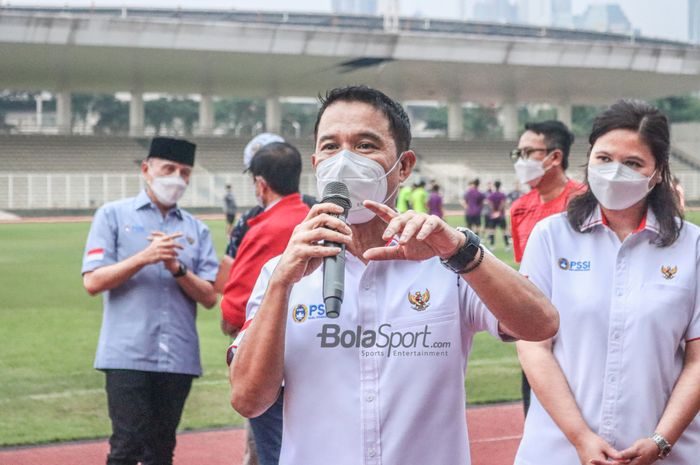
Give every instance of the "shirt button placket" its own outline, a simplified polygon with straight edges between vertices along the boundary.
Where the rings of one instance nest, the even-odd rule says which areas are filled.
[[[614,442],[616,422],[617,400],[620,388],[620,371],[622,364],[622,333],[625,321],[626,303],[624,297],[627,293],[626,288],[628,280],[627,254],[623,244],[617,256],[613,286],[615,292],[610,310],[606,370],[602,416],[602,429],[603,437],[610,442]]]
[[[363,464],[368,465],[381,465],[381,444],[380,433],[379,402],[377,401],[379,377],[379,365],[377,357],[362,357],[360,349],[358,353],[361,374],[360,387],[363,399],[360,403],[363,445]],[[359,310],[358,321],[363,328],[376,328],[376,322],[375,318],[377,297],[376,292],[376,286],[373,286],[374,274],[374,264],[370,263],[365,270],[360,282],[361,293],[358,302]]]

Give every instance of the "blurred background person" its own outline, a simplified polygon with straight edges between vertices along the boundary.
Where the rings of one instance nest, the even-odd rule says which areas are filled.
[[[683,221],[669,169],[669,129],[666,115],[642,101],[619,101],[596,117],[589,140],[591,146],[585,182],[589,190],[570,201],[566,214],[555,215],[537,224],[526,247],[521,271],[550,298],[560,312],[561,324],[558,334],[546,342],[517,342],[519,357],[535,392],[516,460],[516,465],[550,463],[604,465],[612,462],[647,465],[666,457],[665,464],[695,464],[700,453],[700,318],[700,228]]]
[[[532,190],[513,201],[510,210],[511,232],[515,262],[520,263],[530,234],[535,225],[542,219],[565,210],[570,199],[583,191],[583,185],[567,177],[566,172],[571,146],[574,141],[574,134],[560,121],[549,120],[544,122],[527,123],[516,148],[510,154],[518,180],[522,184],[528,184]],[[525,414],[527,415],[530,401],[530,387],[525,373],[523,371],[521,389]]]
[[[399,213],[407,212],[411,208],[411,194],[413,189],[409,183],[405,183],[399,190],[397,197],[396,208]]]
[[[493,185],[492,181],[487,181],[486,185],[486,189],[484,192],[484,200],[482,208],[482,222],[484,235],[490,229],[492,229],[491,222],[491,215],[492,209],[491,205],[487,200],[493,192]]]
[[[419,179],[414,185],[413,189],[411,193],[411,209],[419,213],[428,213],[428,194],[425,188],[426,183],[424,179]]]
[[[248,220],[248,230],[240,245],[224,290],[221,305],[223,321],[222,328],[234,338],[246,320],[246,307],[255,282],[264,264],[284,251],[294,229],[308,215],[309,207],[302,200],[299,190],[299,185],[302,166],[301,155],[295,147],[285,142],[272,142],[261,147],[251,160],[248,170],[252,177],[261,212]],[[282,387],[276,402],[263,414],[248,421],[253,434],[258,461],[261,465],[272,465],[278,462],[282,436],[282,408],[284,391]]]
[[[489,223],[487,226],[487,237],[491,247],[495,247],[495,233],[496,229],[500,229],[502,234],[505,249],[509,250],[510,246],[506,218],[506,205],[507,199],[505,194],[500,191],[501,185],[501,181],[497,180],[494,183],[494,190],[488,195],[486,200],[490,208]]]
[[[92,295],[104,292],[104,312],[94,367],[105,372],[108,409],[112,427],[107,465],[151,465],[172,464],[177,427],[194,378],[202,374],[196,321],[197,303],[212,309],[217,299],[213,284],[217,271],[217,261],[208,226],[176,205],[187,188],[194,163],[196,146],[188,141],[157,136],[152,141],[147,159],[141,163],[141,173],[147,187],[135,197],[104,204],[95,214],[86,244],[82,270],[84,287]]]
[[[443,207],[443,198],[440,192],[440,186],[437,184],[432,184],[431,190],[428,201],[428,213],[431,215],[435,215],[441,218],[445,217],[444,216]]]
[[[465,210],[465,219],[467,227],[479,235],[483,235],[482,220],[482,211],[484,202],[486,197],[484,193],[479,190],[480,180],[476,178],[469,183],[469,187],[461,200],[461,204]]]
[[[679,178],[674,175],[673,178],[673,183],[675,190],[677,194],[680,210],[685,213],[685,192]]]
[[[232,187],[229,183],[225,187],[226,191],[224,197],[224,210],[226,221],[226,236],[230,237],[237,211],[237,206],[232,191]]]

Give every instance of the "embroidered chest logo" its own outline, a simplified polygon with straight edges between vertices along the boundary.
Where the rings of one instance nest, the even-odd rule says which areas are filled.
[[[194,244],[195,240],[194,238],[190,236],[186,236],[186,239],[189,244],[192,245]]]
[[[294,309],[292,313],[292,317],[295,322],[300,323],[306,321],[308,314],[308,308],[303,304],[298,304]]]
[[[668,280],[673,279],[678,271],[677,266],[661,266],[661,272],[664,278]]]
[[[409,291],[407,296],[412,308],[417,311],[425,311],[429,306],[430,295],[430,291],[426,288],[425,292],[417,291],[413,292]]]
[[[308,306],[304,304],[299,304],[294,307],[291,313],[292,320],[297,323],[302,323],[308,320],[312,320],[319,319],[327,317],[325,311],[325,306],[322,302],[321,304],[311,304]]]
[[[561,270],[568,271],[591,271],[591,260],[569,260],[565,258],[559,258],[557,262],[558,266]]]

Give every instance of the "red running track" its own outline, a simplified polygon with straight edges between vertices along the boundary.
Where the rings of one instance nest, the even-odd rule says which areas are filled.
[[[523,416],[521,403],[495,406],[468,408],[467,413],[472,459],[472,465],[511,465],[522,433]],[[185,432],[178,435],[178,441],[175,453],[174,465],[238,465],[241,461],[244,449],[244,429],[225,429],[205,432]],[[0,465],[95,465],[104,463],[109,446],[105,440],[67,443],[42,446],[0,449]]]

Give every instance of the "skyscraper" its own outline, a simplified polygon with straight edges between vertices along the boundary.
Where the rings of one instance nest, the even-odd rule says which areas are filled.
[[[605,4],[589,5],[583,14],[577,18],[577,27],[583,29],[604,32],[622,33],[625,34],[632,32],[632,25],[622,9],[617,3]]]
[[[696,43],[700,43],[700,0],[688,0],[688,38],[689,42]]]
[[[572,13],[572,0],[517,0],[517,18],[519,22],[527,24],[544,26],[561,27],[568,28],[573,27],[574,23]]]
[[[478,0],[474,6],[474,11],[473,18],[479,21],[509,23],[517,22],[517,7],[512,4],[510,0]]]
[[[332,9],[333,13],[366,15],[378,15],[378,0],[332,0]]]

